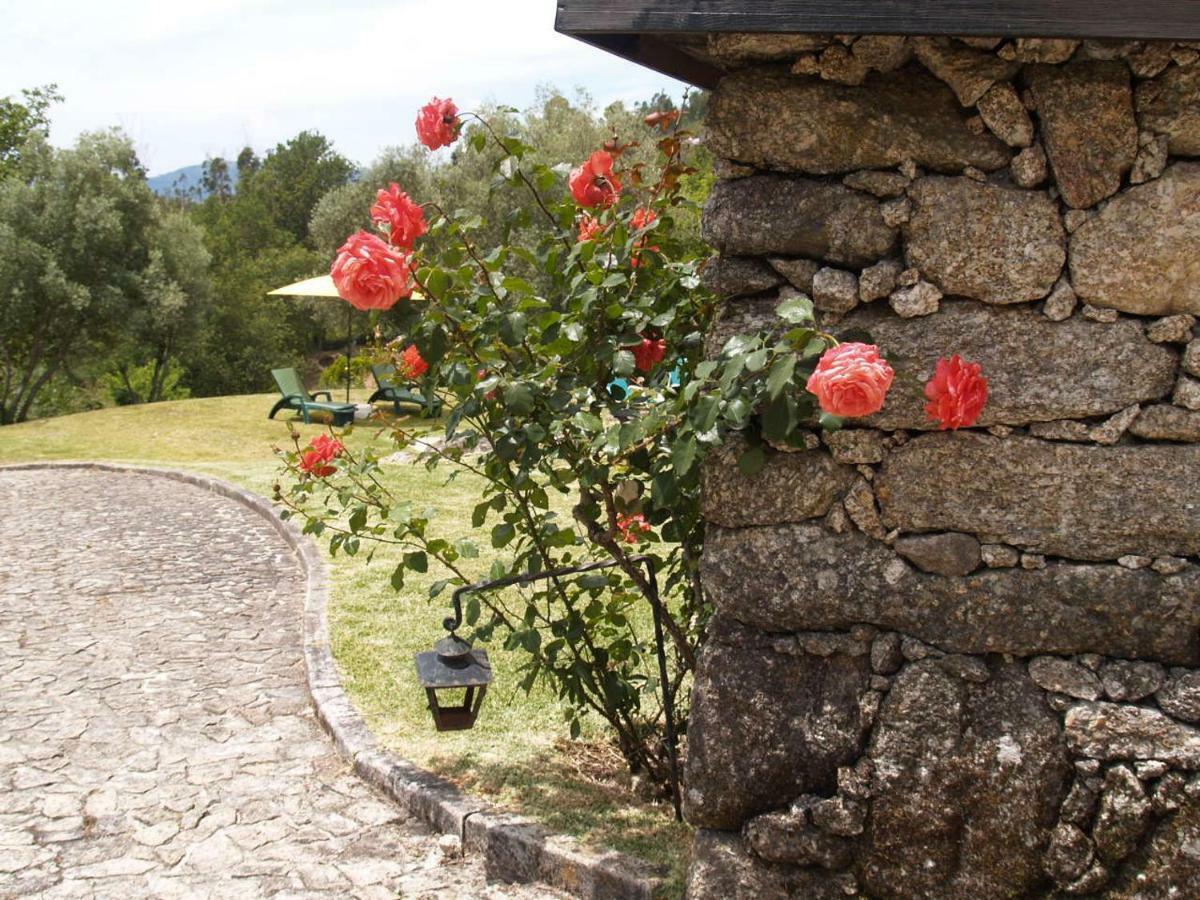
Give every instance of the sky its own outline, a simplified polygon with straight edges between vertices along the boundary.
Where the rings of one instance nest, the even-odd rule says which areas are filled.
[[[602,107],[611,101],[646,99],[661,89],[679,97],[683,84],[554,32],[555,0],[179,0],[59,0],[53,3],[5,3],[0,42],[0,97],[54,81],[66,101],[52,108],[52,143],[69,146],[80,132],[118,126],[131,136],[151,176],[219,156],[233,157],[247,144],[262,152],[304,129],[318,129],[355,163],[368,164],[387,146],[412,143],[416,110],[432,96],[451,97],[464,111],[488,100],[525,109],[533,103],[539,85],[553,85],[569,93],[583,87]]]

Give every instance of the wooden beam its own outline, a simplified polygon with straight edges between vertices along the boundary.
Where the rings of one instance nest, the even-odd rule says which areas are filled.
[[[1200,40],[1200,0],[558,0],[556,31],[582,38],[596,35],[746,31],[755,32],[904,34]]]
[[[721,69],[693,57],[654,35],[619,34],[583,34],[575,36],[593,46],[688,83],[707,89],[714,89],[724,73]]]

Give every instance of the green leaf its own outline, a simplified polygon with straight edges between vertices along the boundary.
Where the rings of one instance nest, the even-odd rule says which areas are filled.
[[[724,417],[734,429],[740,429],[745,427],[751,412],[751,407],[748,400],[740,396],[735,398],[727,403],[724,412]]]
[[[478,546],[471,540],[464,538],[459,540],[455,543],[455,547],[459,554],[464,558],[477,558],[479,554]]]
[[[661,509],[670,507],[678,502],[679,494],[678,484],[670,471],[664,471],[655,475],[651,485],[651,495],[655,508]]]
[[[491,530],[491,542],[493,547],[499,549],[511,542],[515,535],[515,529],[513,525],[506,523],[499,523]]]
[[[501,321],[500,332],[501,339],[509,346],[519,346],[526,336],[527,326],[525,314],[518,312],[513,312],[504,316]]]
[[[626,350],[621,350],[614,354],[613,361],[613,370],[616,375],[623,376],[631,376],[635,370],[635,359],[632,353]]]
[[[503,397],[506,408],[516,416],[526,416],[532,412],[534,403],[532,392],[528,385],[518,383],[507,386],[504,390]]]
[[[761,444],[749,447],[739,458],[738,464],[740,471],[747,476],[753,476],[759,473],[765,465],[767,457],[764,449]]]
[[[777,305],[776,313],[779,317],[790,323],[800,323],[813,321],[813,301],[805,295],[797,295]]]
[[[573,418],[574,423],[583,431],[593,434],[597,433],[602,430],[603,426],[601,419],[597,416],[593,414],[581,411],[576,414]]]
[[[390,579],[391,587],[396,591],[400,591],[404,585],[404,575],[405,569],[403,565],[398,565],[393,571]]]
[[[794,405],[789,397],[781,396],[769,404],[763,415],[763,436],[777,442],[785,442],[795,423]]]
[[[787,384],[791,381],[796,366],[796,357],[792,354],[787,354],[779,358],[771,368],[767,381],[767,389],[769,397],[773,400],[777,398]]]
[[[824,353],[828,346],[827,342],[823,338],[815,337],[807,341],[802,351],[802,357],[806,359],[817,357]]]
[[[428,593],[429,599],[434,599],[444,591],[447,586],[451,584],[452,579],[442,579],[436,581],[431,584]]]
[[[426,553],[421,551],[415,551],[404,554],[404,564],[406,568],[419,573],[424,573],[428,571],[428,561]]]
[[[745,360],[745,368],[751,372],[759,372],[764,368],[769,358],[770,352],[766,347],[750,354]]]
[[[844,421],[843,417],[836,416],[825,412],[821,412],[819,418],[819,423],[822,428],[827,431],[835,431],[839,430],[843,427]]]
[[[697,448],[696,438],[692,435],[688,435],[674,442],[672,449],[672,465],[678,476],[685,475],[691,468],[696,458]]]
[[[492,504],[490,500],[477,504],[474,508],[472,514],[472,526],[479,529],[485,522],[488,510]]]

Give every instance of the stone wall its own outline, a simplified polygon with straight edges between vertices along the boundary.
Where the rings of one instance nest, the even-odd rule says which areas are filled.
[[[1065,895],[1116,897],[1200,897],[1200,341],[1192,336],[1200,305],[1200,44],[1053,40],[720,35],[690,49],[730,71],[712,98],[708,142],[720,161],[704,229],[719,253],[706,275],[725,302],[710,348],[740,330],[777,327],[774,306],[801,291],[834,333],[868,332],[898,373],[885,409],[841,432],[809,435],[807,452],[776,452],[753,478],[738,471],[736,442],[707,463],[705,584],[718,613],[697,673],[687,772],[686,815],[700,830],[690,888],[692,897],[976,898]],[[944,434],[925,418],[922,388],[940,355],[982,363],[992,394],[977,428]]]

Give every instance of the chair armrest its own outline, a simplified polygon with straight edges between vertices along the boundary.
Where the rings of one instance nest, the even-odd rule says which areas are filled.
[[[332,402],[332,397],[330,391],[317,391],[312,393],[309,397],[310,400],[315,400],[324,395],[327,402]]]

